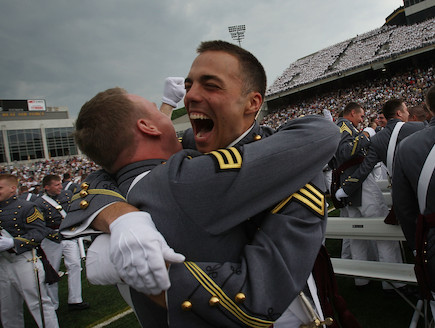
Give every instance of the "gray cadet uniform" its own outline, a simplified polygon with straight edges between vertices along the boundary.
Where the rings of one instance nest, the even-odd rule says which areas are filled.
[[[40,196],[35,202],[41,210],[45,218],[46,224],[49,229],[49,235],[43,240],[41,245],[45,252],[50,263],[56,271],[59,271],[62,254],[64,257],[64,261],[68,274],[68,304],[82,303],[81,286],[81,261],[79,247],[76,239],[70,240],[62,240],[61,236],[59,233],[59,228],[63,220],[62,210],[67,211],[72,198],[72,192],[68,190],[62,190],[59,195],[50,197],[57,205],[55,206],[44,198],[47,194]],[[58,289],[58,283],[48,284],[49,294],[52,299],[56,309],[59,307]]]
[[[70,190],[74,195],[79,189],[79,185],[75,183],[72,181],[66,181],[62,183],[62,186],[64,190]]]
[[[341,217],[386,217],[389,212],[381,191],[376,182],[374,175],[369,174],[366,179],[355,188],[352,193],[348,193],[348,205],[340,210]],[[336,158],[339,166],[346,162],[357,157],[364,159],[367,153],[367,149],[372,147],[370,141],[363,133],[358,131],[348,119],[340,118],[337,122],[342,136],[339,148],[336,154]],[[399,242],[389,241],[376,241],[375,244],[381,262],[391,262],[398,263],[402,262]],[[352,258],[356,260],[369,260],[372,241],[364,240],[351,239],[349,243]],[[348,182],[353,181],[352,177],[355,171],[359,171],[360,164],[356,163],[344,170],[340,176],[341,188]],[[355,285],[364,285],[368,283],[368,280],[362,279],[355,279]],[[391,285],[383,282],[383,289],[392,289]],[[402,287],[404,284],[395,284],[396,287]],[[380,162],[377,158],[374,164]],[[369,169],[371,173],[374,166]],[[383,129],[377,135],[382,133]]]
[[[18,198],[24,200],[34,202],[38,196],[39,195],[34,194],[30,192],[26,192],[22,193],[22,194],[18,196]]]
[[[32,250],[39,245],[47,233],[44,219],[34,203],[19,199],[15,196],[0,203],[0,227],[9,233],[14,239],[14,248],[7,251],[0,252],[0,270],[1,318],[3,327],[24,327],[23,310],[23,298],[39,327],[43,327],[40,309],[40,300],[42,305],[45,327],[58,327],[57,318],[53,304],[47,293],[47,289],[44,284],[45,274],[41,261],[37,260],[35,265],[32,261],[33,257]],[[39,280],[39,287],[36,282],[35,268],[38,268]]]
[[[343,190],[345,191],[347,195],[351,195],[361,188],[361,184],[372,171],[376,164],[381,161],[387,166],[387,151],[392,132],[397,123],[402,121],[399,119],[390,119],[387,123],[386,127],[380,131],[374,136],[371,139],[371,143],[366,157],[359,167],[350,176],[346,177],[342,185]],[[425,126],[423,122],[407,122],[402,126],[397,138],[396,147],[400,142],[400,141],[411,134],[424,128]]]
[[[339,139],[338,129],[330,122],[321,117],[308,116],[290,122],[279,132],[258,142],[216,151],[204,155],[194,150],[184,150],[174,155],[162,165],[160,160],[150,160],[129,165],[120,170],[115,177],[122,194],[126,193],[135,177],[148,170],[153,170],[133,186],[127,197],[129,203],[150,213],[157,227],[171,247],[186,256],[186,263],[172,264],[169,272],[172,286],[167,293],[169,321],[171,327],[237,327],[244,326],[269,327],[284,312],[291,302],[305,286],[323,240],[327,214],[324,195],[325,188],[322,169],[335,152]],[[62,230],[80,224],[87,216],[78,206],[87,207],[86,212],[92,213],[111,201],[120,201],[115,197],[95,195],[95,189],[109,187],[103,172],[88,177],[89,187],[88,194],[82,193],[83,199],[73,202],[68,216],[62,225]],[[133,302],[144,327],[167,327],[167,313],[131,289]],[[256,140],[263,133],[256,124],[242,142]]]
[[[427,216],[435,213],[435,180],[434,173],[429,181],[424,212],[420,213],[419,205],[417,195],[417,188],[419,179],[423,166],[430,151],[435,143],[435,118],[432,118],[428,127],[408,137],[399,145],[394,163],[393,184],[393,203],[396,215],[410,247],[414,250],[416,249],[416,224],[419,213]],[[428,230],[427,240],[428,244],[422,250],[427,252],[422,260],[427,260],[427,267],[430,278],[428,282],[429,288],[435,292],[435,230],[432,224]]]
[[[340,143],[335,156],[336,163],[335,164],[336,168],[350,161],[354,161],[355,165],[351,165],[340,173],[340,186],[342,186],[346,178],[352,174],[358,167],[357,160],[365,157],[367,153],[367,150],[370,144],[370,140],[366,137],[364,133],[358,131],[348,119],[340,117],[336,123],[340,127],[341,138]],[[361,197],[362,191],[361,188],[348,196],[347,202],[351,206],[361,206]]]

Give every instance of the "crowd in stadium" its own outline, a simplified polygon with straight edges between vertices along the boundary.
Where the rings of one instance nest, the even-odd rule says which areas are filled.
[[[71,180],[76,183],[80,183],[88,174],[100,168],[96,164],[85,157],[78,156],[76,157],[72,157],[68,159],[55,159],[33,162],[35,163],[15,165],[0,166],[0,174],[7,173],[15,175],[19,178],[20,184],[21,186],[25,186],[37,192],[39,188],[34,188],[41,185],[42,180],[46,175],[53,174],[58,175],[62,177],[65,173],[69,173],[71,176]]]
[[[384,26],[378,29],[373,30],[319,51],[313,54],[300,59],[290,65],[274,82],[267,90],[267,95],[279,93],[294,87],[299,86],[332,76],[336,75],[340,75],[349,70],[408,52],[435,43],[435,19],[431,19],[421,23],[408,26]]]
[[[381,108],[383,103],[392,98],[403,98],[409,107],[419,105],[423,102],[425,90],[429,88],[434,82],[433,66],[426,69],[416,69],[412,71],[368,82],[364,81],[358,84],[347,87],[349,88],[339,90],[321,95],[315,95],[299,103],[289,105],[273,113],[266,115],[263,119],[261,123],[271,127],[276,128],[288,120],[308,114],[322,114],[322,109],[328,109],[335,120],[339,113],[347,103],[354,101],[360,103],[364,108],[366,112],[364,126],[368,126],[370,117],[375,115]]]

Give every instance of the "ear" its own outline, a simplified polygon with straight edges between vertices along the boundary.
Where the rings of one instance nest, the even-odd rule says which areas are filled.
[[[163,133],[158,129],[159,128],[155,125],[150,121],[142,118],[137,120],[136,126],[141,133],[153,136],[159,136]]]
[[[262,105],[263,101],[263,99],[260,93],[252,91],[248,94],[247,99],[247,105],[245,109],[245,114],[248,115],[252,115],[252,114],[256,115],[259,111]]]

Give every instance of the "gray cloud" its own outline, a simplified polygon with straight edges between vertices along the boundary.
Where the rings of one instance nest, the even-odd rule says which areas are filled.
[[[82,104],[98,92],[112,86],[121,86],[133,93],[140,94],[159,104],[161,96],[164,78],[168,76],[185,76],[195,55],[195,49],[201,41],[215,39],[231,41],[227,26],[245,24],[247,28],[242,46],[255,54],[263,64],[268,75],[269,85],[293,61],[330,45],[381,26],[392,11],[404,3],[400,0],[363,0],[350,1],[346,0],[326,1],[320,0],[300,1],[290,0],[252,1],[244,0],[237,1],[223,0],[218,2],[202,0],[167,0],[159,1],[127,0],[122,1],[108,0],[73,1],[59,0],[0,0],[2,8],[0,12],[0,41],[1,51],[0,74],[0,99],[15,99],[44,98],[48,106],[69,106],[71,118],[76,116]]]

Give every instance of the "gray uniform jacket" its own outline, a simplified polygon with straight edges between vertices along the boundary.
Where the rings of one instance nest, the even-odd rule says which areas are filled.
[[[327,213],[323,193],[325,189],[322,169],[335,152],[340,136],[334,124],[321,117],[307,117],[289,122],[280,132],[260,141],[217,151],[204,155],[194,150],[178,152],[162,165],[156,165],[159,160],[131,164],[119,171],[115,177],[124,195],[131,182],[138,174],[155,166],[151,172],[134,186],[128,196],[129,203],[150,213],[157,227],[172,248],[186,256],[186,262],[182,264],[173,264],[169,270],[172,286],[167,293],[170,327],[269,327],[304,287],[311,271],[324,235]],[[143,326],[167,326],[165,313],[160,313],[148,303],[140,312],[148,310]],[[74,222],[67,222],[72,214],[79,211],[74,201],[63,227],[74,226]],[[88,204],[87,210],[93,206],[95,194],[84,197]],[[89,182],[89,190],[100,187],[98,178]],[[192,306],[191,311],[183,311],[182,306],[188,300]],[[209,302],[214,295],[219,303],[212,307]],[[246,298],[240,304],[236,300],[236,295],[242,295]],[[133,292],[133,301],[137,310],[135,299],[140,297]],[[81,214],[74,217],[83,219],[83,210]],[[255,130],[261,133],[257,125]]]
[[[342,187],[347,195],[352,195],[357,190],[361,188],[361,184],[372,171],[376,164],[381,161],[387,166],[387,155],[388,147],[393,130],[397,123],[402,121],[399,119],[390,119],[387,123],[386,127],[380,131],[374,136],[371,139],[370,147],[364,160],[354,172],[344,180]],[[396,141],[396,150],[398,144],[405,138],[411,134],[424,128],[426,126],[421,122],[407,122],[401,128]]]
[[[18,196],[19,200],[20,199],[34,202],[38,196],[38,195],[28,192],[25,192]]]
[[[370,139],[366,137],[364,133],[358,131],[348,119],[343,118],[339,118],[336,123],[340,129],[341,134],[341,138],[339,146],[335,155],[335,168],[337,168],[349,161],[361,157],[365,157],[367,150],[370,145]],[[360,185],[359,187],[353,194],[348,194],[347,205],[354,206],[361,206],[362,189]],[[342,187],[346,179],[350,177],[359,165],[353,165],[340,172],[340,184]]]
[[[0,202],[0,228],[6,230],[14,239],[14,249],[17,254],[20,254],[30,250],[40,244],[47,234],[47,230],[45,224],[44,219],[42,215],[35,204],[31,202],[19,199],[15,196],[14,196],[4,201]]]
[[[429,153],[435,142],[435,118],[432,118],[428,127],[408,137],[399,145],[394,164],[393,183],[393,191],[392,195],[395,212],[397,218],[400,223],[406,238],[411,248],[415,249],[415,226],[417,217],[420,213],[417,196],[417,190],[418,180],[424,163]],[[426,199],[426,206],[424,214],[428,214],[435,213],[435,180],[433,174],[430,182]],[[435,252],[434,246],[435,238],[433,230],[431,233],[430,248],[431,252],[429,257],[434,258]]]
[[[62,183],[62,186],[64,190],[70,190],[74,195],[79,189],[79,185],[71,181],[66,181]]]
[[[47,226],[49,231],[47,238],[55,242],[60,243],[61,236],[58,232],[61,224],[63,220],[63,217],[60,212],[62,209],[67,211],[72,198],[72,192],[69,190],[62,190],[60,194],[56,196],[50,196],[55,202],[59,204],[57,208],[48,202],[41,196],[36,199],[35,202],[39,208],[43,215]]]

